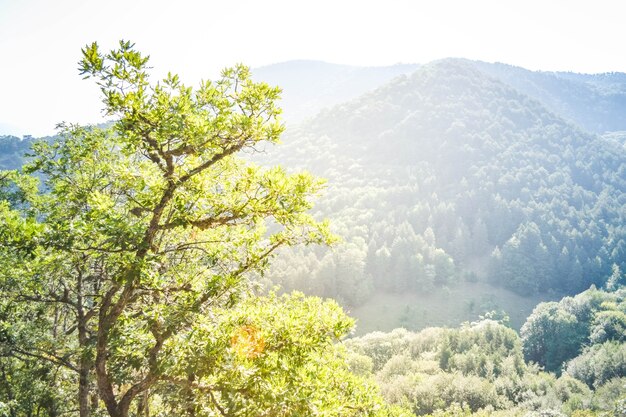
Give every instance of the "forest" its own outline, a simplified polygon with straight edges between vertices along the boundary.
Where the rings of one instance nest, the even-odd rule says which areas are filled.
[[[364,96],[324,112],[286,133],[285,145],[273,154],[271,161],[283,160],[287,166],[304,167],[330,180],[327,195],[315,207],[320,216],[330,218],[346,243],[333,252],[294,250],[273,265],[280,283],[287,288],[304,289],[318,295],[338,298],[355,308],[381,292],[404,293],[408,291],[426,292],[455,285],[460,281],[483,281],[524,296],[552,293],[556,297],[576,294],[592,285],[603,287],[615,264],[623,272],[626,267],[626,232],[624,225],[626,178],[624,139],[618,135],[593,135],[555,115],[536,101],[478,70],[466,61],[448,60],[423,66],[409,77],[401,77]],[[317,279],[307,279],[312,270]]]
[[[304,61],[254,69],[238,66],[224,70],[221,78],[192,89],[171,74],[156,84],[149,81],[148,58],[125,41],[106,54],[95,44],[84,47],[80,72],[100,87],[109,123],[98,126],[61,125],[57,136],[43,138],[0,136],[0,417],[113,416],[625,416],[626,410],[626,74],[539,73],[508,65],[456,59],[380,68],[358,68]]]

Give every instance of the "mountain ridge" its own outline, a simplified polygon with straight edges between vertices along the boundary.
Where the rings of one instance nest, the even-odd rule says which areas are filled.
[[[342,102],[366,92],[365,86],[355,89],[350,93],[329,101],[315,101],[305,97],[304,101],[313,101],[307,106],[297,103],[294,97],[302,92],[289,93],[293,79],[307,80],[312,77],[317,93],[333,87],[333,81],[320,84],[320,78],[330,80],[343,70],[343,76],[352,72],[364,71],[383,72],[388,70],[392,76],[371,79],[366,85],[372,89],[382,86],[385,81],[390,81],[394,76],[409,75],[422,66],[437,62],[456,61],[469,63],[483,72],[512,86],[522,93],[541,102],[553,112],[577,124],[590,132],[601,133],[612,131],[626,130],[626,93],[626,73],[610,72],[593,74],[559,71],[533,71],[517,66],[498,62],[492,63],[464,58],[443,58],[424,64],[399,64],[387,67],[360,67],[336,64],[312,60],[302,60],[288,61],[258,68],[252,70],[262,79],[274,84],[287,86],[286,91],[285,107],[295,106],[298,110],[286,112],[286,118],[289,123],[300,122],[323,108]],[[314,69],[324,67],[325,76],[320,77]],[[297,114],[291,118],[289,113]]]

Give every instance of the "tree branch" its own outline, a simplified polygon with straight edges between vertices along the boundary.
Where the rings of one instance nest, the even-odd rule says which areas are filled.
[[[232,216],[216,217],[208,217],[200,219],[194,220],[186,220],[180,219],[172,222],[159,225],[159,230],[170,230],[179,227],[192,226],[197,228],[201,230],[205,230],[213,226],[218,225],[224,225],[228,224],[233,221],[238,220],[245,218],[245,216],[231,215]]]
[[[22,355],[38,359],[42,359],[49,362],[59,365],[78,373],[79,369],[65,359],[61,357],[52,354],[48,352],[38,353],[31,352],[27,351],[14,347],[13,346],[12,351]],[[11,354],[11,356],[15,357],[22,360],[19,356]]]
[[[187,181],[192,177],[208,168],[226,157],[235,153],[242,149],[246,142],[246,140],[241,140],[231,147],[224,150],[220,153],[216,154],[210,159],[206,161],[198,166],[192,169],[186,174],[179,178],[178,183],[182,184]]]

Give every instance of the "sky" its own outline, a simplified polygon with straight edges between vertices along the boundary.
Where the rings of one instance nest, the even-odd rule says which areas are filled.
[[[512,64],[534,70],[596,73],[617,71],[626,72],[623,24],[626,4],[619,0],[427,0],[176,0],[106,0],[0,0],[0,134],[44,136],[53,134],[57,123],[66,122],[86,124],[102,122],[100,93],[92,81],[80,79],[77,69],[81,48],[96,40],[105,51],[115,47],[120,39],[133,41],[139,50],[150,55],[154,80],[171,71],[192,85],[203,79],[215,79],[222,68],[241,62],[254,68],[295,59],[309,59],[358,66],[380,66],[401,63],[424,63],[446,57],[459,57]]]

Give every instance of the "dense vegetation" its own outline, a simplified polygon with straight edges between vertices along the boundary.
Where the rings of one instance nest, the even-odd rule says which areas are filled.
[[[388,333],[376,332],[345,342],[351,353],[351,365],[354,372],[365,376],[374,375],[388,401],[410,407],[416,415],[481,415],[520,416],[540,411],[545,415],[564,415],[585,416],[604,415],[619,416],[626,412],[626,326],[626,288],[615,292],[588,290],[573,298],[565,298],[559,302],[539,304],[523,328],[521,339],[516,332],[497,321],[487,319],[465,324],[459,328],[427,328],[415,334],[400,328]],[[545,365],[546,371],[537,365]]]
[[[625,88],[619,74],[599,76],[530,72],[516,67],[459,60],[446,60],[424,66],[409,77],[401,77],[368,94],[326,111],[309,122],[287,131],[284,148],[271,153],[269,160],[300,169],[305,168],[329,179],[329,190],[317,206],[319,217],[330,217],[337,233],[347,242],[332,252],[316,249],[284,253],[274,265],[272,280],[287,289],[301,289],[308,293],[333,297],[353,307],[367,303],[373,293],[416,291],[423,293],[454,285],[460,280],[481,280],[507,288],[519,294],[574,294],[592,285],[602,286],[614,264],[626,271],[626,245],[624,219],[626,165],[623,135],[613,134],[600,137],[585,133],[547,110],[543,105],[586,127],[585,119],[578,113],[564,109],[580,105],[573,98],[587,97],[586,107],[601,110],[585,114],[600,124],[603,95],[584,94],[586,88],[616,98]],[[398,66],[376,72],[303,62],[272,70],[272,66],[258,71],[263,77],[293,85],[303,71],[316,81],[318,97],[338,82],[363,89],[404,69]],[[4,159],[10,167],[17,165],[17,147],[27,144],[4,138],[10,148]],[[293,107],[299,108],[314,99],[311,90],[298,102],[292,93]],[[626,129],[618,118],[612,128]],[[542,100],[541,105],[518,91]],[[332,78],[324,84],[319,72]],[[622,109],[618,102],[612,102],[611,109]]]

